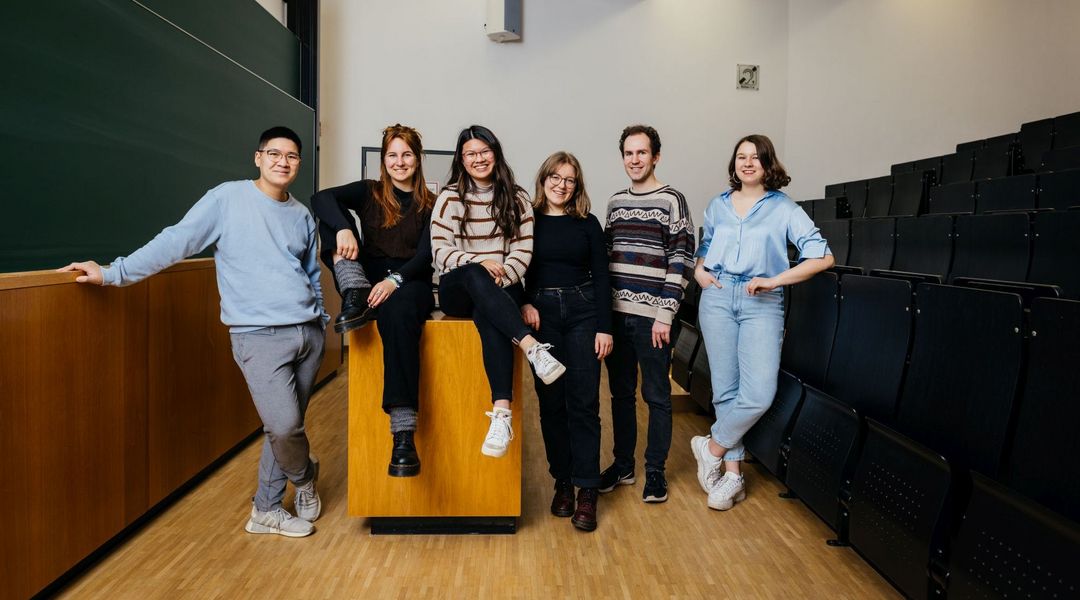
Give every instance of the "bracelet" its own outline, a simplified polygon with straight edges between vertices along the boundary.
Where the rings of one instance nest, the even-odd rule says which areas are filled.
[[[391,281],[395,283],[396,288],[400,288],[403,284],[403,279],[402,275],[398,272],[389,272],[386,279]]]

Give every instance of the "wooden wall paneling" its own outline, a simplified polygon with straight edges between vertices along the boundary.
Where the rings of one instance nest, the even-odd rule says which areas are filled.
[[[99,288],[74,284],[70,275],[64,277],[68,284],[37,285],[51,277],[33,273],[26,288],[10,277],[0,294],[0,468],[0,494],[9,504],[4,544],[0,546],[0,596],[22,598],[39,591],[148,509],[146,486],[146,284],[122,288]]]
[[[388,417],[381,409],[383,381],[382,344],[375,326],[369,325],[350,333],[349,370],[348,495],[349,514],[353,516],[519,516],[521,512],[521,479],[524,403],[523,375],[529,375],[522,353],[516,351],[514,385],[515,436],[505,457],[493,458],[482,455],[480,449],[490,422],[483,412],[491,410],[491,396],[483,365],[479,335],[471,320],[441,318],[427,321],[421,343],[421,377],[418,428],[415,438],[422,465],[420,476],[405,478],[388,477],[387,470],[392,445]]]
[[[324,301],[324,308],[332,319],[326,328],[325,357],[315,381],[322,382],[342,365],[343,336],[335,332],[333,328],[333,320],[340,313],[341,299],[335,288],[331,270],[323,266],[321,273],[321,285]]]
[[[170,269],[149,279],[149,335],[148,342],[149,382],[148,405],[149,496],[151,504],[158,502],[262,425],[239,367],[234,362],[228,328],[220,322],[220,300],[212,261],[192,261],[183,268]]]

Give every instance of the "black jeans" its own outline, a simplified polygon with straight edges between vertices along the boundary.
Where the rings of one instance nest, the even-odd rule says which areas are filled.
[[[439,289],[440,307],[448,316],[472,318],[480,335],[485,369],[492,395],[492,400],[512,400],[513,376],[514,340],[519,341],[532,332],[521,318],[519,306],[524,293],[522,287],[518,284],[505,288],[499,286],[484,267],[476,262],[457,268],[440,276]]]
[[[419,345],[423,326],[434,308],[434,301],[430,281],[424,280],[407,281],[378,307],[376,322],[383,346],[384,385],[382,407],[387,413],[394,407],[407,407],[417,410],[420,366]]]
[[[539,399],[540,422],[550,473],[556,479],[570,479],[578,487],[600,487],[599,461],[601,426],[599,414],[599,392],[600,362],[595,355],[595,337],[598,329],[592,285],[588,284],[578,287],[538,291],[531,301],[540,314],[540,328],[536,337],[539,341],[554,345],[550,353],[567,367],[565,374],[549,386],[534,375],[536,391]]]
[[[671,386],[669,376],[673,344],[667,343],[661,348],[653,347],[651,337],[653,318],[616,312],[613,316],[613,329],[614,347],[606,362],[612,399],[611,405],[614,435],[614,463],[622,470],[634,469],[637,432],[636,409],[636,395],[638,366],[640,365],[642,380],[642,395],[648,407],[649,419],[645,465],[646,471],[663,471],[671,444],[672,420]],[[678,333],[678,322],[671,325],[670,340],[674,341]]]

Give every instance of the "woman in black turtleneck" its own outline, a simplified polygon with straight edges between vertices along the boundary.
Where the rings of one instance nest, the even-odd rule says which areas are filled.
[[[523,320],[537,331],[537,340],[553,346],[552,354],[567,367],[564,376],[548,386],[537,378],[535,383],[540,405],[541,426],[551,475],[556,479],[551,511],[557,516],[572,516],[572,524],[581,530],[592,531],[596,528],[596,508],[600,478],[599,461],[600,443],[599,392],[600,361],[611,352],[611,295],[608,277],[608,256],[602,226],[592,214],[580,164],[572,154],[557,151],[544,162],[537,175],[534,208],[535,221],[533,255],[525,277],[527,297],[531,303],[522,307]],[[575,507],[574,486],[579,488]]]
[[[312,205],[319,222],[322,261],[334,272],[335,283],[343,299],[341,312],[335,321],[335,330],[340,333],[357,328],[374,319],[383,342],[384,384],[382,407],[390,415],[393,450],[388,471],[390,476],[413,476],[419,474],[420,464],[413,440],[417,417],[419,377],[419,345],[423,324],[434,308],[429,223],[435,197],[426,188],[421,166],[422,148],[419,132],[412,128],[398,124],[384,129],[381,150],[380,181],[364,180],[320,191],[312,197]],[[361,243],[350,209],[358,214],[363,234]]]

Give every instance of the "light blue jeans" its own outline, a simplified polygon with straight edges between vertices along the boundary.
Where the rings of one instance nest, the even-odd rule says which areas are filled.
[[[716,276],[723,288],[711,286],[703,290],[699,304],[699,322],[708,356],[711,373],[712,399],[716,420],[711,429],[711,436],[714,442],[728,449],[723,458],[729,461],[742,461],[746,453],[741,439],[771,405],[776,392],[783,334],[784,312],[782,288],[749,296],[745,288],[750,278],[721,274]]]

